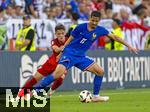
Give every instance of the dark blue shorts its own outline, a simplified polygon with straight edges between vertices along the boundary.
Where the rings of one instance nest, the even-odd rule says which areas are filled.
[[[78,68],[83,71],[87,69],[88,67],[94,63],[94,61],[88,57],[86,56],[77,56],[65,53],[63,53],[59,61],[59,64],[63,64],[66,68],[67,70],[71,68],[73,66],[77,67]]]

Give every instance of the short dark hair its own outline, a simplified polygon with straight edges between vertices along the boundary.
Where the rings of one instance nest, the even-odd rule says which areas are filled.
[[[143,8],[141,9],[137,12],[137,15],[140,16],[146,13],[145,9]]]
[[[72,12],[71,16],[72,14],[72,19],[76,21],[79,19],[79,15],[77,13],[73,12]]]
[[[91,18],[92,16],[101,18],[101,13],[98,11],[93,11],[91,14]]]
[[[25,15],[21,18],[24,20],[30,19],[32,18],[28,15]]]
[[[57,24],[55,28],[55,32],[58,30],[65,30],[65,26],[64,25],[59,23],[60,24]]]
[[[113,19],[114,23],[115,22],[120,26],[121,25],[121,21],[118,19]]]
[[[0,5],[0,13],[4,11],[4,10]]]

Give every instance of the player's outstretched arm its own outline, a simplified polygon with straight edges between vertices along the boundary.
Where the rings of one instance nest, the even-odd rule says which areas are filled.
[[[128,49],[130,52],[134,52],[134,53],[138,54],[138,49],[135,48],[130,45],[122,39],[117,36],[113,34],[108,34],[107,37],[112,39],[128,47]]]
[[[56,53],[60,53],[61,51],[61,47],[56,46],[58,45],[53,45],[52,48]]]
[[[68,45],[73,39],[73,36],[70,36],[66,42],[65,41],[64,47]]]
[[[73,40],[73,36],[70,36],[65,43],[64,46],[61,47],[61,51],[63,51],[66,46]]]
[[[57,62],[60,58],[62,54],[63,49],[64,51],[65,46],[67,46],[73,39],[73,37],[71,35],[65,43],[63,47],[62,45],[61,49],[60,47],[61,51],[57,57],[56,56],[56,60]]]

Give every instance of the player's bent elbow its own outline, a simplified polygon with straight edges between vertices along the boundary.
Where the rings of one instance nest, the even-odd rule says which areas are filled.
[[[101,76],[103,76],[105,73],[103,69],[101,72]]]

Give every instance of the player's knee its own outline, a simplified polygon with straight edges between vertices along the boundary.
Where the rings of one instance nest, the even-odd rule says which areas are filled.
[[[55,70],[54,73],[54,78],[56,79],[60,77],[62,77],[62,76],[64,73],[64,71],[60,69],[61,70]]]
[[[41,80],[43,77],[44,76],[40,73],[38,72],[37,71],[33,77],[37,80],[35,81],[37,81]]]
[[[65,78],[65,74],[64,73],[61,77],[63,80]]]
[[[99,70],[98,73],[101,77],[102,76],[104,75],[104,70]]]

